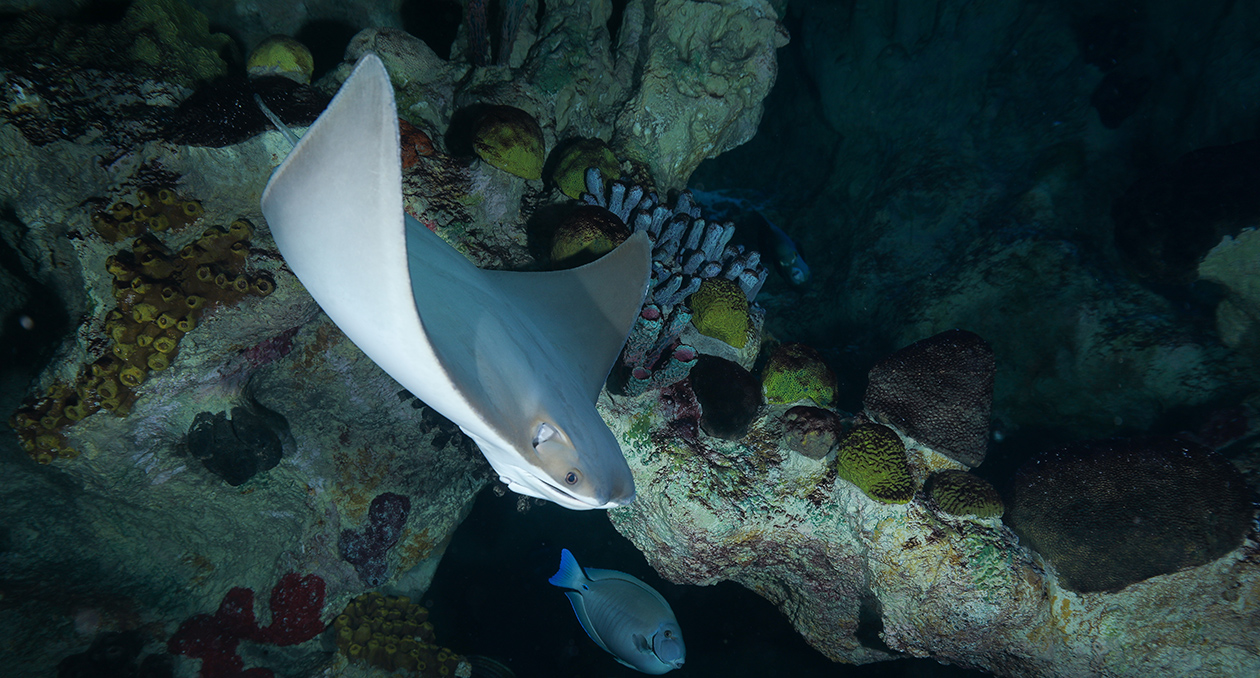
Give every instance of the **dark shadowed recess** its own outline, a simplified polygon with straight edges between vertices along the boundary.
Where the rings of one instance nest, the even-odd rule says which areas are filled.
[[[461,653],[487,655],[508,665],[519,678],[551,676],[632,678],[644,675],[617,663],[584,634],[563,592],[546,581],[556,572],[561,548],[569,548],[582,566],[625,571],[654,587],[668,600],[682,626],[687,647],[686,666],[674,675],[692,678],[751,676],[791,676],[795,678],[965,678],[989,675],[913,658],[863,666],[836,664],[806,644],[784,615],[759,595],[731,582],[708,587],[674,585],[660,578],[631,543],[616,532],[603,511],[573,511],[527,499],[528,511],[517,511],[518,495],[509,492],[501,496],[488,489],[480,495],[466,521],[458,528],[422,603],[429,608],[439,643]]]

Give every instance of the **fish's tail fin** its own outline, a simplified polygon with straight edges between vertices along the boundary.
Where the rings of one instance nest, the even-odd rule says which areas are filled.
[[[572,554],[568,549],[562,549],[560,566],[556,574],[548,579],[549,583],[558,587],[575,590],[584,589],[587,576]]]

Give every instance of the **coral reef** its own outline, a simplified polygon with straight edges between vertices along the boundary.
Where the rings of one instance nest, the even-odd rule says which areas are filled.
[[[567,265],[579,265],[593,260],[612,250],[629,236],[629,232],[624,223],[607,209],[591,205],[581,205],[571,211],[557,227],[553,235],[550,258],[554,262],[563,262]]]
[[[855,426],[840,442],[836,460],[838,476],[854,484],[873,500],[888,504],[905,504],[915,495],[915,484],[906,456],[905,444],[893,429],[879,424],[866,423]]]
[[[662,204],[656,195],[641,186],[615,181],[606,184],[598,169],[590,168],[586,172],[587,192],[581,196],[585,203],[606,208],[630,227],[633,233],[645,231],[653,242],[653,264],[651,288],[647,303],[656,303],[664,311],[681,302],[700,288],[702,281],[717,277],[736,282],[749,302],[754,301],[768,272],[760,262],[760,254],[737,245],[727,245],[735,231],[732,223],[707,222],[688,191],[682,192],[672,207]]]
[[[244,402],[228,411],[198,413],[194,418],[186,436],[186,445],[191,455],[230,485],[238,486],[260,472],[269,470],[278,464],[283,454],[286,441],[292,446],[288,423],[283,416],[264,407],[248,396]]]
[[[751,324],[749,313],[749,303],[742,290],[732,281],[719,278],[710,278],[702,282],[697,290],[691,295],[690,302],[693,312],[692,323],[701,334],[718,339],[736,348],[742,348],[746,345]]]
[[[363,662],[384,670],[414,673],[427,678],[453,678],[465,660],[451,650],[437,646],[433,624],[428,620],[428,611],[406,597],[384,596],[374,591],[360,595],[350,601],[341,615],[337,616],[332,625],[338,651],[352,662]]]
[[[843,431],[840,417],[830,410],[804,405],[800,405],[791,408],[784,413],[782,420],[784,430],[783,443],[789,450],[813,459],[823,459],[836,449]]]
[[[621,362],[632,372],[626,389],[631,395],[678,381],[687,375],[695,348],[678,340],[694,317],[691,308],[684,303],[708,279],[735,282],[734,290],[742,293],[743,312],[733,315],[718,312],[712,317],[724,327],[749,315],[749,304],[764,282],[767,273],[758,253],[728,243],[734,232],[734,225],[705,222],[688,192],[683,192],[672,207],[662,205],[655,194],[640,186],[616,181],[605,184],[598,168],[588,168],[585,173],[587,192],[581,195],[587,205],[605,208],[635,232],[646,231],[653,244],[652,276],[643,312],[631,333]],[[745,346],[749,331],[745,328],[744,339],[738,346]]]
[[[898,350],[872,368],[863,402],[866,409],[876,420],[894,425],[905,434],[970,467],[978,466],[984,459],[988,443],[995,365],[993,351],[986,341],[974,333],[956,329],[943,332]]]
[[[1089,441],[1071,444],[1029,461],[1018,471],[1006,520],[1016,532],[1056,567],[1062,585],[1080,592],[1116,590],[1154,576],[1213,561],[1238,547],[1252,524],[1254,513],[1251,493],[1241,473],[1228,459],[1198,444],[1175,438],[1146,437]]]
[[[354,566],[361,579],[370,586],[378,586],[385,582],[388,551],[399,539],[411,508],[411,501],[407,496],[386,492],[378,495],[372,500],[368,514],[368,523],[362,531],[344,530],[341,535],[338,547],[343,558]]]
[[[564,195],[576,200],[586,191],[586,170],[593,168],[610,181],[615,181],[621,178],[620,164],[606,143],[600,139],[577,138],[569,142],[552,153],[556,158],[550,179]]]
[[[541,129],[536,119],[528,113],[518,108],[500,105],[489,105],[479,110],[473,126],[473,148],[480,158],[494,167],[525,179],[534,180],[541,178],[545,154],[545,144]]]
[[[992,518],[1001,517],[1004,511],[1002,499],[995,489],[984,479],[964,471],[956,470],[945,470],[931,475],[925,483],[924,490],[928,501],[939,510],[955,516],[976,516],[982,518]]]
[[[326,627],[319,619],[325,596],[325,582],[316,575],[301,576],[295,573],[287,573],[273,588],[270,599],[273,623],[261,628],[255,620],[253,590],[236,586],[225,594],[215,614],[197,614],[185,620],[167,642],[168,652],[202,660],[200,674],[201,678],[271,678],[271,670],[260,668],[244,669],[244,661],[237,653],[237,647],[242,640],[285,646],[304,642],[319,635]]]
[[[83,367],[74,385],[56,383],[40,396],[28,399],[9,421],[17,431],[24,450],[40,463],[49,463],[59,457],[73,457],[77,453],[65,442],[64,429],[103,408],[122,416],[128,413],[150,371],[165,371],[176,358],[181,338],[196,327],[201,316],[220,306],[233,304],[250,295],[267,296],[276,288],[269,275],[245,276],[253,226],[239,219],[225,230],[216,226],[206,230],[201,237],[174,254],[149,233],[134,240],[131,246],[108,258],[105,266],[114,279],[113,294],[118,306],[106,314],[104,331],[108,353]]]
[[[247,72],[252,77],[278,76],[287,78],[304,85],[310,83],[314,68],[314,61],[311,53],[305,45],[289,36],[276,35],[270,37],[257,45],[250,54],[246,63]]]
[[[762,381],[765,397],[768,403],[787,404],[809,400],[821,407],[828,407],[834,404],[836,393],[836,378],[817,350],[805,344],[794,342],[779,345],[774,349],[762,370]]]
[[[717,357],[700,355],[689,375],[690,383],[701,409],[700,426],[710,436],[734,440],[741,438],[747,433],[761,406],[761,387],[756,377],[736,363]]]

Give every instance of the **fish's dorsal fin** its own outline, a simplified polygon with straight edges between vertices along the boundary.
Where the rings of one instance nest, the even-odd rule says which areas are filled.
[[[501,289],[502,294],[533,319],[550,342],[565,353],[568,361],[590,398],[594,402],[623,346],[641,308],[650,278],[651,243],[641,231],[601,258],[576,268],[556,271],[526,273],[485,271]],[[640,287],[626,281],[643,281]]]
[[[620,571],[594,568],[585,568],[586,575],[591,581],[610,580],[621,580],[632,584],[648,593],[654,598],[666,609],[672,610],[667,601],[655,589],[636,577]]]

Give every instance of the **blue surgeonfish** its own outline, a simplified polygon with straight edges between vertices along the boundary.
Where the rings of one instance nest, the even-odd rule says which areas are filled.
[[[559,571],[547,581],[565,590],[582,627],[599,646],[614,656],[619,663],[648,674],[660,675],[682,666],[685,659],[685,647],[680,628],[671,607],[658,592],[637,578],[620,571],[582,568],[568,549],[562,549]]]
[[[810,280],[811,270],[802,257],[794,241],[781,229],[758,211],[751,214],[749,218],[758,221],[762,251],[770,256],[780,274],[792,285],[798,287],[805,285]]]

